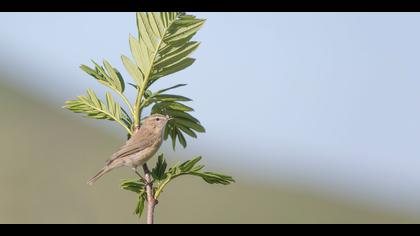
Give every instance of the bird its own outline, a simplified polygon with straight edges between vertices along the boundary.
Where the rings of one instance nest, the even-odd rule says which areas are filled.
[[[86,183],[89,185],[93,185],[97,180],[110,171],[116,168],[123,166],[131,167],[138,175],[137,167],[146,163],[157,151],[162,144],[164,131],[168,121],[172,119],[168,116],[157,114],[153,114],[143,119],[142,124],[118,151],[114,153],[103,168]]]

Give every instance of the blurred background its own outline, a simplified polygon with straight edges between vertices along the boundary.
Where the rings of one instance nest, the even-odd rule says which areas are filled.
[[[181,83],[189,84],[176,92],[194,99],[190,104],[207,131],[195,140],[189,139],[187,149],[177,148],[175,153],[167,142],[161,149],[172,163],[202,155],[207,169],[233,175],[238,183],[228,186],[209,185],[192,177],[180,179],[166,189],[156,210],[156,222],[161,223],[420,223],[420,69],[420,13],[192,13],[208,20],[194,39],[203,42],[193,56],[198,59],[192,67],[156,82],[154,89]],[[81,71],[78,65],[106,59],[122,72],[126,82],[130,80],[120,60],[120,54],[129,55],[128,35],[137,35],[134,13],[0,13],[0,162],[0,223],[135,223],[139,221],[133,213],[137,195],[119,189],[121,179],[134,177],[131,170],[123,168],[113,171],[92,187],[85,185],[86,180],[104,165],[105,160],[125,141],[124,131],[112,122],[86,119],[61,108],[65,101],[85,93],[87,88],[92,88],[100,95],[107,90]],[[134,100],[134,90],[127,89],[129,98]]]

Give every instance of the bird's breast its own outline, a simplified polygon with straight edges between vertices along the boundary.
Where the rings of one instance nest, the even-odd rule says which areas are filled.
[[[160,147],[162,143],[162,139],[160,138],[159,138],[153,143],[154,144],[150,146],[137,153],[130,158],[131,159],[131,163],[129,163],[133,166],[138,166],[142,165],[147,162],[150,158],[152,158],[155,153],[157,152]]]

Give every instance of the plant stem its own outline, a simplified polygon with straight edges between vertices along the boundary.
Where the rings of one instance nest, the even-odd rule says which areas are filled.
[[[148,206],[147,207],[147,224],[153,224],[154,222],[154,209],[157,203],[157,201],[154,197],[153,190],[153,185],[149,168],[148,167],[146,163],[145,165],[144,163],[143,168],[145,174],[145,178],[147,182],[146,189]]]
[[[136,100],[135,105],[135,113],[133,118],[134,120],[134,127],[139,128],[140,124],[141,110],[142,110],[141,103],[142,98],[144,93],[144,89],[145,83],[143,83],[141,87],[138,91]]]
[[[180,176],[185,175],[184,173],[182,173],[175,175],[171,176],[171,178],[166,179],[163,183],[159,184],[157,188],[154,196],[156,200],[157,200],[165,187],[170,181]]]
[[[163,190],[163,189],[171,180],[169,177],[168,179],[163,182],[163,183],[158,186],[158,188],[155,193],[155,199],[158,199],[160,195]]]

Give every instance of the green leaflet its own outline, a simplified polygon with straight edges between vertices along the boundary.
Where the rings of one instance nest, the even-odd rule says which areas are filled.
[[[189,42],[184,45],[175,49],[164,54],[161,53],[161,56],[159,60],[157,60],[154,66],[156,68],[163,68],[167,66],[172,65],[181,61],[187,57],[194,51],[197,49],[200,43],[198,42]]]
[[[85,65],[81,65],[80,68],[88,74],[95,78],[97,81],[106,86],[114,90],[119,93],[123,93],[125,88],[125,85],[124,81],[117,70],[110,65],[105,59],[104,61],[104,65],[108,73],[105,72],[104,68],[97,64],[96,62],[92,61],[93,62],[95,66],[95,70]]]
[[[200,155],[199,157],[197,157],[191,160],[185,162],[180,165],[179,167],[183,172],[187,172],[191,170],[202,158]]]
[[[81,65],[80,68],[81,69],[87,73],[88,74],[95,78],[96,79],[101,80],[104,79],[100,76],[99,75],[96,70],[94,70],[91,68],[85,65]]]
[[[139,196],[135,211],[134,213],[140,218],[141,217],[144,210],[146,198],[145,194],[143,194]]]
[[[187,144],[185,138],[182,133],[179,129],[175,129],[176,131],[179,143],[185,148],[186,148]]]
[[[184,86],[188,85],[186,84],[178,84],[176,85],[165,89],[159,90],[155,93],[157,94],[160,94],[169,90]]]
[[[175,102],[165,102],[167,101],[163,102],[156,103],[152,109],[152,113],[158,113],[165,114],[165,110],[169,110],[186,111],[193,111],[193,109],[192,108],[181,103]]]
[[[126,69],[135,82],[136,84],[136,86],[141,86],[143,82],[143,75],[137,65],[132,62],[129,58],[123,55],[124,56],[121,56],[122,61]]]
[[[184,69],[188,67],[194,63],[196,59],[192,58],[185,58],[185,59],[165,67],[160,67],[156,68],[156,73],[155,71],[153,82],[158,79],[165,76],[175,73]]]
[[[193,121],[181,118],[175,118],[175,123],[178,123],[188,128],[190,128],[198,132],[205,132],[205,128],[198,123],[194,122]]]
[[[142,182],[138,180],[123,180],[122,184],[121,182],[121,187],[126,190],[128,190],[136,193],[139,194],[143,192],[144,192],[145,183]]]
[[[166,177],[165,173],[167,166],[166,160],[164,160],[163,155],[164,154],[162,154],[158,156],[158,161],[156,162],[156,166],[152,169],[151,173],[154,180],[161,180],[165,178]]]
[[[144,44],[142,44],[136,39],[132,36],[130,35],[129,39],[130,49],[136,63],[138,67],[141,71],[144,76],[147,77],[148,75],[148,70],[150,62],[149,61],[149,57],[148,52]]]
[[[170,129],[169,133],[172,141],[172,148],[175,150],[176,143],[177,131],[175,128],[171,128],[173,129]]]
[[[167,102],[184,101],[192,101],[191,99],[183,96],[170,94],[161,94],[153,96],[153,99],[158,102]]]
[[[118,71],[111,66],[108,61],[104,60],[103,63],[108,73],[109,77],[112,82],[112,83],[119,92],[124,92],[125,86],[124,82],[120,76],[117,74],[119,74]]]
[[[166,111],[165,115],[169,115],[170,117],[177,118],[183,118],[189,120],[193,121],[191,122],[199,123],[198,119],[197,119],[188,113],[183,111],[173,110],[166,110]]]
[[[233,182],[235,182],[233,178],[230,176],[220,174],[211,172],[201,172],[203,173],[197,172],[193,172],[192,174],[200,177],[206,182],[210,184],[218,184],[227,185]]]
[[[197,138],[197,137],[196,133],[189,128],[184,126],[179,125],[175,126],[178,128],[183,132],[190,136],[190,137]]]
[[[164,32],[164,28],[160,21],[159,17],[155,17],[155,14],[157,13],[149,12],[149,13],[145,15],[147,15],[147,19],[150,27],[155,37],[155,39],[159,39],[159,38],[163,37]],[[162,28],[159,27],[162,25]]]
[[[205,21],[206,20],[198,19],[187,18],[182,18],[177,21],[176,21],[171,29],[171,34],[167,37],[165,39],[165,43],[172,44],[176,44],[185,43],[201,28]]]
[[[146,13],[142,12],[136,13],[137,25],[139,32],[139,39],[143,40],[145,44],[149,49],[150,51],[154,51],[156,47],[158,36],[159,35],[154,33],[152,29]]]

